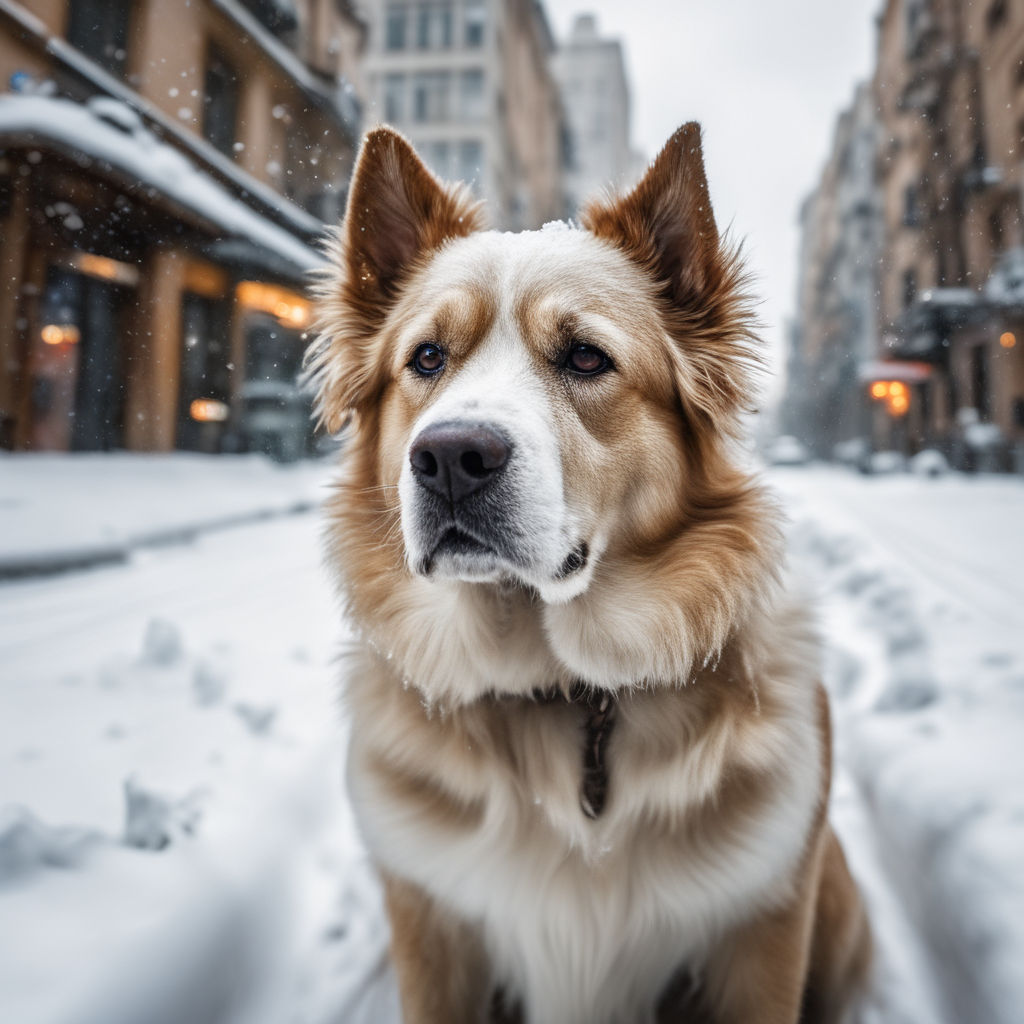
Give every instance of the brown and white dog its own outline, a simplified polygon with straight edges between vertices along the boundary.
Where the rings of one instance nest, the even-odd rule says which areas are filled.
[[[868,966],[870,942],[861,903],[826,815],[832,750],[816,640],[805,609],[781,585],[778,513],[759,485],[734,464],[732,443],[749,391],[756,346],[738,257],[719,237],[709,201],[697,124],[676,132],[634,192],[588,206],[580,229],[560,224],[514,235],[483,231],[465,190],[440,185],[397,133],[382,127],[365,138],[329,273],[320,286],[321,331],[308,356],[322,419],[332,431],[348,425],[344,475],[327,508],[330,562],[360,638],[346,676],[352,727],[348,781],[362,832],[385,882],[395,968],[407,1024],[518,1020],[534,1024],[694,1021],[736,1024],[839,1021]]]

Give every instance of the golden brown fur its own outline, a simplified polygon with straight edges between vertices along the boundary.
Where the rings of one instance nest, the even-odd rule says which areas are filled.
[[[817,646],[805,609],[780,586],[780,543],[774,507],[759,485],[734,465],[730,447],[757,357],[739,257],[718,237],[707,192],[697,125],[687,125],[674,136],[633,194],[591,204],[581,230],[512,237],[479,233],[477,211],[463,193],[437,184],[398,135],[379,128],[364,143],[343,228],[321,289],[321,332],[309,355],[322,419],[333,430],[348,422],[344,476],[327,508],[330,563],[361,639],[347,668],[347,695],[353,721],[349,781],[364,836],[385,877],[395,965],[408,1024],[521,1017],[530,1024],[617,1021],[797,1022],[837,1023],[869,964],[867,921],[826,816],[831,757],[827,705],[817,679]],[[587,540],[586,571],[567,583],[537,555],[476,579],[434,570],[411,556],[409,445],[432,414],[479,379],[466,408],[521,401],[516,410],[542,410],[557,462],[538,475],[571,536]],[[555,697],[580,682],[615,695],[616,721],[608,743],[608,801],[595,821],[580,812],[581,749],[589,722],[587,707]],[[582,383],[559,369],[561,354],[580,337],[611,352],[615,371]],[[444,372],[435,381],[411,371],[410,354],[427,341],[444,347]],[[515,458],[532,459],[530,443],[519,441]]]

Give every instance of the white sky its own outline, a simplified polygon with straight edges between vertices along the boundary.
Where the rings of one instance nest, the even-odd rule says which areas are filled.
[[[785,348],[785,324],[794,309],[798,205],[814,185],[828,152],[836,114],[851,101],[855,83],[869,75],[875,58],[875,18],[882,0],[543,0],[557,38],[565,40],[576,12],[596,12],[600,34],[623,40],[632,92],[633,142],[650,159],[681,122],[698,119],[703,125],[709,183],[718,223],[746,239],[749,263],[756,275],[766,344],[771,347],[777,371],[781,372]],[[770,391],[778,391],[778,376]]]

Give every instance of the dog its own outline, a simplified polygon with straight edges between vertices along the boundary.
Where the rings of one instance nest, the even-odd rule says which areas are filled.
[[[342,225],[329,245],[329,268],[318,284],[319,324],[306,359],[319,417],[329,431],[345,431],[342,475],[326,506],[328,561],[359,637],[347,665],[348,785],[361,832],[383,880],[393,963],[406,1024],[517,1021],[527,1024],[618,1024],[653,1021],[778,1024],[839,1022],[867,974],[871,947],[866,915],[827,816],[831,755],[829,715],[812,617],[783,582],[779,513],[760,483],[741,467],[736,441],[760,357],[746,279],[738,252],[716,229],[705,176],[699,125],[679,129],[631,193],[592,200],[577,226],[559,224],[517,234],[481,230],[481,211],[464,187],[441,184],[398,133],[384,126],[368,133],[360,150]]]

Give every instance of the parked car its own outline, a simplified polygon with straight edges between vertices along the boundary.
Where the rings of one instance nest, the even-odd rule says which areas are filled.
[[[797,438],[790,435],[780,435],[769,444],[766,451],[766,458],[769,464],[777,466],[799,466],[807,464],[810,460],[810,455],[806,447]]]

